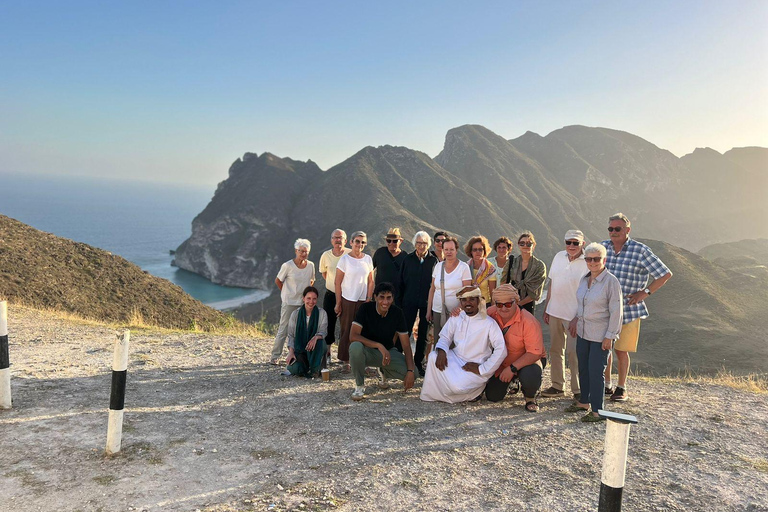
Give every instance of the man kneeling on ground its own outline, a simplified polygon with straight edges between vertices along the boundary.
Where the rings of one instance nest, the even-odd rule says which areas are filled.
[[[439,401],[454,403],[480,398],[488,380],[501,364],[507,354],[504,339],[496,321],[486,315],[484,301],[479,287],[464,287],[457,293],[462,311],[458,316],[451,317],[440,332],[436,350],[429,355],[421,396],[423,401]]]
[[[535,398],[542,384],[542,359],[545,355],[541,325],[531,313],[517,305],[519,294],[515,287],[508,283],[495,289],[492,294],[494,305],[488,309],[488,316],[494,319],[501,329],[506,343],[507,355],[493,377],[489,380],[485,389],[486,398],[493,402],[501,401],[506,395],[511,382],[518,378],[526,401],[525,408],[528,412],[538,412],[538,407]]]
[[[379,367],[380,380],[379,385],[383,388],[389,387],[386,380],[390,378],[404,381],[404,390],[410,389],[414,383],[414,372],[415,366],[411,349],[409,334],[402,309],[394,305],[394,286],[386,281],[376,285],[373,293],[375,301],[363,304],[358,311],[351,326],[349,351],[351,371],[355,379],[356,386],[351,398],[355,400],[363,400],[365,391],[364,381],[366,367]],[[398,337],[403,349],[402,353],[395,348],[395,337]]]

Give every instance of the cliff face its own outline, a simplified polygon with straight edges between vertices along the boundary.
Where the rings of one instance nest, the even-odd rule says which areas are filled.
[[[248,154],[233,164],[228,179],[221,183],[211,203],[193,222],[193,235],[177,249],[176,264],[221,284],[269,289],[280,264],[293,256],[292,242],[299,237],[308,238],[315,244],[309,258],[316,262],[329,243],[330,232],[338,226],[350,233],[358,229],[368,232],[371,251],[382,245],[382,237],[390,226],[400,226],[407,241],[418,230],[444,229],[464,239],[478,232],[492,240],[502,235],[513,236],[530,229],[537,237],[537,254],[548,263],[561,246],[563,232],[574,227],[582,229],[590,240],[606,239],[607,216],[621,210],[633,220],[633,235],[672,241],[693,251],[711,243],[768,236],[768,148],[740,148],[721,154],[713,150],[698,150],[682,159],[628,132],[572,125],[555,131],[544,137],[531,132],[509,141],[481,126],[466,125],[448,131],[443,151],[433,159],[423,153],[402,147],[368,147],[323,173],[313,162],[299,162],[265,153],[260,156]]]
[[[0,215],[0,297],[34,307],[50,308],[75,313],[83,317],[106,321],[127,322],[137,313],[149,324],[163,327],[188,329],[194,325],[206,329],[226,324],[229,320],[225,315],[199,302],[188,295],[179,287],[163,279],[152,276],[123,258],[93,247],[39,231],[13,219]]]

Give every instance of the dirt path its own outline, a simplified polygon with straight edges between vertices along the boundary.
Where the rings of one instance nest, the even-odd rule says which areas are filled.
[[[14,409],[0,412],[0,510],[495,510],[597,510],[605,426],[585,423],[563,412],[569,400],[542,400],[540,414],[524,413],[520,399],[455,405],[420,402],[417,389],[403,396],[401,385],[382,392],[370,378],[367,399],[361,403],[350,402],[351,378],[334,372],[330,384],[282,376],[266,362],[272,340],[252,340],[193,334],[134,332],[132,336],[122,453],[114,458],[104,457],[112,348],[116,332],[108,328],[75,324],[36,311],[12,308],[9,316]],[[656,382],[633,382],[631,401],[611,409],[637,415],[640,422],[632,431],[624,502],[626,510],[768,510],[768,452],[765,431],[768,409],[766,395],[738,392],[726,387]]]

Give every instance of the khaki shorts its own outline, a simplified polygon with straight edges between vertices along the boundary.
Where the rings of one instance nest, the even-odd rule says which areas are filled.
[[[639,318],[629,323],[624,324],[619,334],[619,339],[615,342],[614,349],[627,352],[636,352],[638,343],[640,327],[640,320]]]

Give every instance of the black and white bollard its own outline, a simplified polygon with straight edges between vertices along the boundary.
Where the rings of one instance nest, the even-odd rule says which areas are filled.
[[[598,512],[619,512],[621,508],[623,490],[625,482],[626,464],[630,429],[630,425],[639,422],[635,416],[606,411],[601,409],[597,412],[601,417],[607,419],[603,467]]]
[[[118,453],[121,448],[123,418],[129,347],[130,334],[130,330],[125,330],[115,343],[111,389],[106,449],[106,455],[112,455]]]
[[[7,301],[0,301],[0,409],[11,409],[12,403],[10,377],[10,366],[7,321]]]

